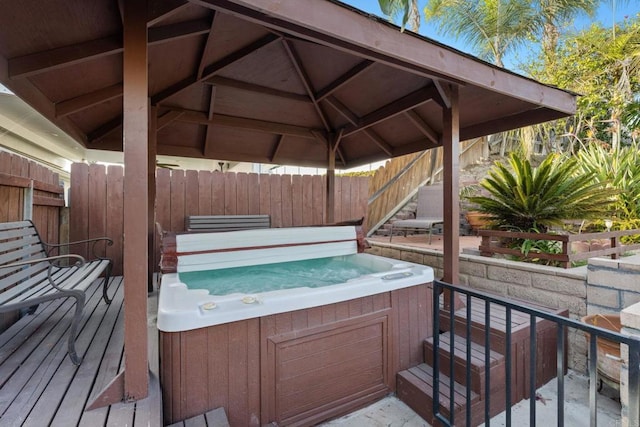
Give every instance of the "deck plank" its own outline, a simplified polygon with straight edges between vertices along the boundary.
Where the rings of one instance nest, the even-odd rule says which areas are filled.
[[[100,370],[100,366],[104,359],[109,348],[109,339],[113,333],[117,318],[122,317],[122,292],[118,292],[113,301],[100,320],[96,312],[91,317],[98,323],[97,330],[85,354],[83,363],[76,370],[74,380],[68,388],[66,393],[60,404],[65,410],[56,412],[52,421],[52,426],[63,426],[77,425],[85,406],[87,405],[94,381]]]
[[[76,342],[79,354],[83,354],[89,358],[88,363],[77,366],[72,363],[67,354],[65,344],[57,353],[50,366],[54,371],[42,393],[46,398],[38,399],[25,421],[25,425],[39,426],[52,423],[61,403],[72,384],[76,384],[78,380],[78,373],[88,371],[88,375],[94,376],[97,371],[97,366],[91,358],[91,353],[100,349],[96,347],[99,343],[92,342],[99,327],[105,316],[118,310],[116,306],[106,305],[101,299],[100,293],[96,292],[92,298],[92,304],[85,307],[81,329]],[[71,415],[73,408],[68,408],[67,414]],[[85,404],[81,404],[79,410],[83,409]],[[66,333],[62,340],[66,342]],[[83,399],[83,396],[77,396],[78,399]],[[74,424],[63,424],[66,426]],[[68,383],[71,378],[71,384]]]
[[[84,354],[84,362],[79,366],[72,365],[67,353],[67,341],[74,301],[60,299],[41,304],[34,315],[26,316],[0,334],[0,425],[25,426],[40,426],[44,425],[61,426],[162,426],[162,405],[158,374],[158,354],[157,331],[155,327],[155,312],[157,300],[150,298],[149,329],[150,338],[149,349],[151,374],[149,397],[138,402],[120,403],[86,412],[84,408],[117,374],[122,367],[124,334],[123,319],[123,277],[112,277],[109,290],[115,290],[114,300],[110,306],[102,301],[101,280],[97,280],[87,291],[87,300],[76,343],[80,355]]]
[[[9,380],[5,382],[0,393],[0,415],[5,419],[24,419],[30,412],[37,401],[49,378],[53,375],[63,357],[67,356],[67,346],[66,333],[69,327],[69,316],[54,316],[41,325],[31,322],[27,325],[27,329],[38,335],[39,327],[44,326],[48,329],[48,333],[37,343],[37,347],[33,348],[33,344],[30,339],[26,339],[24,348],[17,351],[0,366],[0,371],[10,371],[14,363],[19,367],[12,372]],[[87,302],[88,308],[95,304],[96,297],[92,295]],[[86,322],[86,316],[84,316],[82,322]],[[70,301],[68,309],[73,305]],[[29,411],[25,412],[28,407]]]

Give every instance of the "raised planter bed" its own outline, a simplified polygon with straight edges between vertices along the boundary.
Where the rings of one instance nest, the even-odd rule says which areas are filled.
[[[593,257],[610,256],[615,259],[622,254],[629,251],[640,249],[640,244],[623,245],[619,239],[624,236],[640,235],[640,229],[592,233],[570,234],[532,233],[481,229],[477,231],[482,240],[479,249],[482,256],[492,256],[496,254],[511,255],[527,259],[542,259],[558,262],[563,268],[569,268],[572,262],[585,260]],[[525,239],[559,241],[562,245],[562,251],[557,254],[534,252],[525,256],[520,250],[509,247],[504,243],[512,239]],[[592,240],[602,240],[604,239],[610,240],[610,247],[601,247],[595,250],[572,253],[572,242],[588,242]]]

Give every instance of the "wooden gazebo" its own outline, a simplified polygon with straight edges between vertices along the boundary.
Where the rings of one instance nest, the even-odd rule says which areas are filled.
[[[5,1],[0,19],[0,82],[87,148],[125,151],[124,233],[125,321],[125,369],[106,392],[107,400],[140,399],[148,393],[146,326],[148,237],[152,233],[155,159],[157,154],[255,162],[328,167],[328,195],[332,195],[333,171],[444,145],[445,281],[456,282],[458,267],[458,141],[568,116],[575,112],[575,96],[489,64],[386,22],[335,0],[97,0]],[[332,221],[333,200],[327,196],[327,223]]]

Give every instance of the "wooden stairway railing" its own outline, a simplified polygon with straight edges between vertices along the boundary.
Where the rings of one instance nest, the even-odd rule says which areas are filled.
[[[442,147],[395,158],[388,161],[385,166],[379,169],[371,179],[369,184],[370,194],[368,202],[367,223],[367,236],[371,235],[383,225],[414,197],[419,187],[431,182],[436,181],[443,170],[442,163]],[[486,155],[487,143],[485,138],[478,138],[461,142],[460,167],[464,167],[476,161]]]

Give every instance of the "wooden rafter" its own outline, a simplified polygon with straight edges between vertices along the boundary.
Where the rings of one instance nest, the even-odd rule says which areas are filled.
[[[206,34],[210,31],[211,26],[209,21],[205,19],[197,19],[168,25],[149,28],[149,45],[155,45],[170,41],[174,41],[183,38],[196,36]]]
[[[213,122],[216,90],[216,86],[210,86],[210,97],[209,108],[207,116],[208,124],[207,122],[206,129],[203,150],[205,157],[209,157],[213,151],[214,143],[213,139],[214,137]]]
[[[280,39],[277,35],[269,34],[233,52],[216,62],[205,67],[200,78],[195,74],[174,84],[168,88],[156,94],[151,97],[151,103],[154,105],[160,104],[167,99],[194,85],[208,79],[224,68],[245,57],[259,49],[275,41]]]
[[[317,141],[324,145],[327,150],[331,149],[330,140],[331,134],[324,133],[317,130],[313,130],[312,133]],[[345,166],[347,163],[342,151],[340,147],[336,146],[334,152],[339,158],[342,165]]]
[[[59,102],[55,104],[56,113],[56,117],[63,117],[115,98],[122,97],[123,91],[123,87],[122,83],[114,85],[81,95],[71,99]]]
[[[121,54],[123,50],[121,36],[117,35],[79,43],[14,58],[8,59],[9,75],[12,78],[26,77],[88,61],[116,54]],[[149,29],[149,40],[151,44],[157,44],[181,38],[202,34],[208,32],[208,26],[201,20],[195,20]]]
[[[293,100],[294,101],[308,103],[310,99],[306,96],[267,87],[219,76],[214,76],[203,82],[206,84],[210,84],[219,86],[230,87],[260,94],[270,95],[276,97]]]
[[[436,145],[440,144],[439,143],[439,135],[413,110],[409,110],[404,113],[411,122],[430,140]]]
[[[95,59],[114,54],[121,53],[123,50],[121,36],[113,36],[100,39],[88,41],[68,46],[61,47],[14,58],[8,59],[9,74],[10,78],[14,79],[20,77],[25,77]]]
[[[119,114],[117,117],[101,125],[97,128],[87,134],[87,139],[89,144],[94,144],[118,129],[122,129],[122,124],[123,116]],[[94,147],[88,146],[88,148],[100,148],[98,147]]]
[[[197,74],[197,79],[201,81],[207,61],[206,57],[209,47],[213,42],[213,30],[215,22],[216,16],[216,12],[213,10],[209,25],[210,30],[207,39],[202,48]]]
[[[328,132],[332,129],[325,114],[316,98],[314,87],[305,69],[301,59],[297,53],[294,46],[290,40],[284,39],[283,42],[285,49],[313,105],[327,132]]]
[[[333,96],[329,96],[324,99],[324,101],[333,107],[338,112],[346,118],[352,125],[356,125],[361,119],[336,98]],[[369,129],[364,129],[363,132],[366,135],[388,155],[391,156],[393,152],[393,148],[381,137],[375,132]]]
[[[185,0],[148,0],[147,3],[148,12],[147,23],[148,26],[154,25],[171,16],[179,12],[184,8],[189,5],[189,2]]]
[[[269,122],[267,121],[215,114],[210,119],[207,113],[174,107],[167,107],[172,110],[182,112],[182,113],[176,120],[183,122],[204,125],[216,125],[220,126],[241,128],[249,130],[273,134],[294,136],[309,139],[315,139],[313,132],[315,131],[304,127],[280,123]],[[322,130],[314,130],[324,135],[326,133]]]
[[[269,157],[270,162],[275,163],[277,158],[278,153],[280,150],[283,144],[285,139],[285,135],[279,135],[276,142],[274,146],[274,148]]]
[[[158,131],[167,126],[174,121],[180,117],[183,113],[184,112],[170,110],[158,118],[156,129]]]
[[[361,118],[357,125],[348,126],[345,130],[345,137],[372,126],[425,103],[439,99],[439,93],[433,85],[428,85],[384,106],[377,110]]]
[[[332,94],[337,90],[345,85],[369,68],[375,63],[368,60],[366,60],[359,63],[355,66],[340,76],[325,87],[317,92],[315,98],[316,96],[317,101],[320,101]]]

